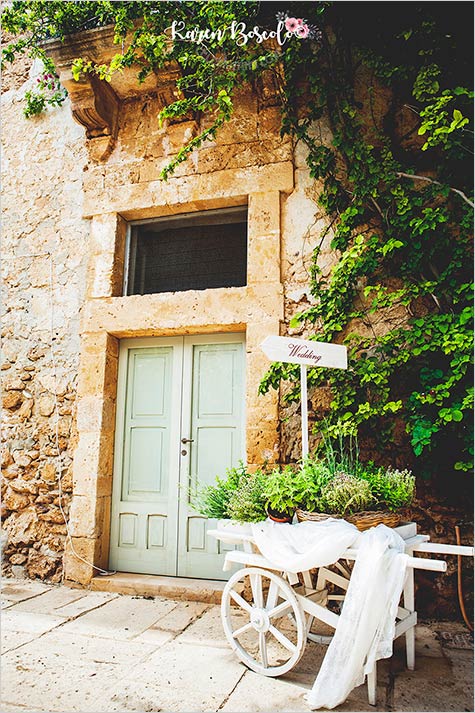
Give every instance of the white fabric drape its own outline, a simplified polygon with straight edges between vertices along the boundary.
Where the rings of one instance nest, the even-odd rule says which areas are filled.
[[[293,525],[277,523],[269,520],[252,524],[252,535],[262,555],[277,565],[280,569],[295,573],[331,564],[341,558],[347,548],[355,544],[360,534],[355,526],[341,519],[330,518],[321,522],[313,522],[307,521]]]
[[[357,547],[357,556],[337,627],[313,687],[305,698],[313,709],[334,708],[345,700],[353,688],[363,683],[365,675],[371,672],[376,660],[391,657],[397,609],[405,580],[407,557],[404,553],[404,542],[398,534],[383,524],[361,533],[353,526],[341,520],[330,519],[321,523],[306,522],[295,525],[283,525],[270,522],[260,523],[252,526],[253,535],[262,554],[283,570],[297,572],[330,564],[343,556],[347,547]]]

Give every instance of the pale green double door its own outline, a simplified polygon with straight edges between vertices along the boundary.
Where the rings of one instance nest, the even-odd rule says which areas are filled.
[[[227,468],[245,459],[244,334],[230,334],[122,340],[119,362],[111,531],[110,567],[118,571],[191,577],[225,579],[221,546],[214,538],[207,536],[207,530],[216,524],[192,510],[189,504],[189,492],[197,482],[213,483],[217,475],[224,475]]]

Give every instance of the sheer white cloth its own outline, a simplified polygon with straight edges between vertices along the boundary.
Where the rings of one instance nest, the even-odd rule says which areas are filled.
[[[295,573],[330,564],[341,558],[346,549],[355,543],[360,534],[355,526],[341,519],[329,518],[321,522],[315,522],[307,521],[293,525],[277,523],[269,520],[252,524],[252,535],[262,555],[277,565],[280,569]]]
[[[396,614],[406,575],[407,557],[404,553],[404,542],[398,534],[383,524],[361,533],[353,526],[343,521],[330,519],[321,523],[306,522],[290,526],[267,522],[252,526],[253,535],[263,555],[285,571],[296,572],[329,564],[343,556],[345,547],[357,547],[358,553],[337,627],[314,684],[306,699],[312,709],[333,708],[345,701],[352,689],[364,682],[365,675],[371,672],[377,659],[391,657],[395,627]]]

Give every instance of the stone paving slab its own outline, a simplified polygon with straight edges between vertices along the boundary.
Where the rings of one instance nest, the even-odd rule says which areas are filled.
[[[30,706],[26,707],[24,706],[16,705],[9,703],[11,704],[5,704],[2,706],[1,713],[15,713],[18,711],[24,713],[44,713],[44,709],[35,708],[35,709],[31,708]]]
[[[282,710],[283,701],[286,713],[302,712],[309,713],[309,708],[303,697],[303,691],[301,686],[279,678],[264,677],[252,671],[247,671],[220,710],[226,713],[234,713],[238,711],[242,713],[256,713]]]
[[[152,644],[162,645],[173,639],[206,611],[210,605],[196,602],[179,602],[170,612],[163,617],[159,619],[156,623],[134,638],[133,641],[140,641]]]
[[[158,620],[156,624],[151,627],[150,631],[156,628],[167,631],[178,633],[182,631],[203,614],[208,609],[210,605],[196,602],[179,602],[170,612]]]
[[[220,648],[181,643],[175,640],[164,646],[160,651],[155,653],[140,668],[133,671],[134,676],[118,682],[113,691],[106,692],[111,696],[111,702],[104,710],[111,711],[163,711],[180,713],[198,711],[217,711],[244,674],[245,670],[230,651],[225,652]]]
[[[97,608],[110,601],[119,597],[119,595],[99,592],[87,592],[85,596],[73,601],[68,604],[64,605],[57,609],[57,614],[63,616],[70,618],[75,618],[80,615]]]
[[[84,614],[76,619],[65,624],[64,629],[66,633],[73,633],[120,639],[130,639],[147,629],[177,606],[177,601],[161,599],[148,600],[142,599],[138,600],[128,595],[124,595],[107,602],[102,606]]]
[[[86,662],[68,659],[55,653],[43,653],[41,644],[34,657],[22,653],[22,647],[5,655],[2,662],[2,704],[6,707],[10,703],[49,712],[67,713],[74,711],[85,713],[105,710],[101,704],[104,690],[111,687],[125,675],[126,667],[113,664]]]
[[[67,621],[67,617],[54,616],[47,614],[25,612],[21,611],[17,612],[15,606],[4,611],[1,618],[2,624],[2,630],[8,631],[29,632],[39,635],[44,633]]]
[[[8,580],[3,580],[1,589],[3,597],[8,600],[18,602],[28,599],[44,592],[49,591],[52,587],[41,582],[34,581]]]
[[[12,606],[16,604],[17,603],[13,600],[10,600],[5,598],[1,598],[3,599],[0,599],[0,609],[2,610]]]
[[[148,643],[157,647],[162,646],[175,638],[176,634],[174,632],[162,630],[154,627],[150,627],[150,628],[146,630],[133,639],[133,641]]]
[[[5,630],[2,625],[1,638],[1,651],[2,655],[37,638],[38,634],[33,632],[17,631],[11,631]]]
[[[85,590],[71,589],[64,587],[59,587],[47,591],[32,598],[21,601],[15,607],[16,612],[24,611],[22,612],[40,613],[52,615],[68,616],[62,612],[58,612],[59,609],[77,601],[87,598]]]
[[[53,657],[64,662],[86,662],[100,664],[114,664],[131,668],[146,660],[157,650],[157,646],[144,642],[116,640],[110,640],[105,643],[103,639],[98,637],[92,637],[74,633],[66,633],[62,628],[49,632],[36,641],[32,641],[22,646],[18,653],[20,662],[33,660],[40,649],[41,656]]]
[[[179,639],[185,643],[198,644],[205,646],[210,646],[228,649],[229,647],[222,627],[220,606],[214,605],[199,618],[199,619],[185,630]]]

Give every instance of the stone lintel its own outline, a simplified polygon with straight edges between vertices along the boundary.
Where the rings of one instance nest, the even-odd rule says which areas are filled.
[[[283,319],[283,289],[280,282],[267,282],[245,287],[223,288],[204,290],[191,290],[184,293],[165,293],[96,299],[85,301],[81,328],[83,333],[101,331],[105,331],[119,338],[146,336],[164,336],[199,333],[215,333],[242,330],[243,325],[255,322],[261,323],[270,318]]]
[[[156,217],[162,215],[162,208],[171,214],[182,212],[184,205],[192,205],[197,203],[206,204],[208,208],[221,207],[225,201],[229,206],[234,198],[246,196],[250,193],[268,193],[270,185],[275,192],[290,193],[294,187],[294,169],[292,161],[282,161],[270,164],[217,171],[211,174],[189,175],[170,178],[166,181],[158,180],[125,185],[118,192],[115,188],[105,189],[99,192],[85,192],[83,217],[88,218],[98,214],[114,212],[120,213],[125,220],[135,220],[146,211],[152,209]]]

